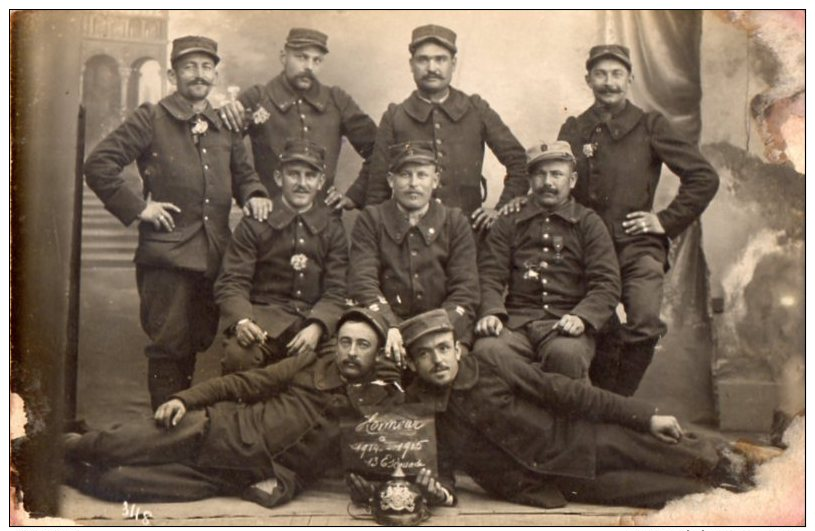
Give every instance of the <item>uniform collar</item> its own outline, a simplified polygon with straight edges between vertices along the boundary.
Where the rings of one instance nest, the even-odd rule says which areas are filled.
[[[556,216],[572,224],[576,224],[579,220],[578,206],[574,198],[570,198],[568,202],[561,206],[553,212],[547,212],[531,198],[517,216],[515,222],[519,224],[539,216]]]
[[[410,97],[403,102],[403,107],[406,113],[418,122],[426,122],[430,116],[431,112],[434,107],[440,108],[453,122],[459,121],[466,113],[470,107],[470,102],[468,97],[462,92],[450,86],[448,96],[442,103],[431,103],[419,97],[417,90],[413,92]]]
[[[441,231],[445,216],[444,207],[436,199],[431,199],[427,212],[415,226],[411,227],[406,215],[400,211],[395,199],[390,199],[383,204],[383,223],[387,233],[396,243],[401,243],[411,228],[417,228],[422,235],[427,245],[430,245],[439,235]]]
[[[626,100],[626,106],[607,121],[602,120],[596,105],[593,105],[578,117],[583,140],[587,142],[590,140],[593,130],[599,125],[605,123],[613,139],[618,140],[628,134],[639,122],[645,113],[637,106]]]
[[[192,104],[177,92],[174,93],[160,100],[159,104],[166,109],[169,114],[179,121],[191,121],[196,114],[192,107]],[[207,101],[205,110],[199,114],[205,118],[218,130],[222,123],[220,117]]]
[[[293,106],[300,97],[311,105],[316,111],[322,113],[327,107],[329,96],[329,90],[316,79],[309,90],[305,92],[298,92],[291,85],[282,72],[267,84],[266,88],[270,99],[277,106],[281,112],[285,112]]]
[[[269,217],[268,222],[274,229],[280,230],[288,226],[299,216],[313,235],[320,232],[327,226],[329,219],[328,210],[316,202],[307,212],[300,214],[287,205],[280,196],[273,198],[274,206],[272,212]]]

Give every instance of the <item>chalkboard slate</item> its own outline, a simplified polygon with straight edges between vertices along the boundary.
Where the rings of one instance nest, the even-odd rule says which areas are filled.
[[[352,419],[346,418],[341,421],[342,438],[342,458],[344,467],[347,472],[355,472],[366,477],[389,478],[398,465],[407,477],[415,477],[422,468],[427,468],[437,476],[437,456],[434,409],[426,404],[404,404],[398,406],[362,408],[363,416]]]

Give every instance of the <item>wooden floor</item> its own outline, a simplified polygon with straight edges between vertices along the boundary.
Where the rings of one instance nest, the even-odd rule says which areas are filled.
[[[324,480],[288,504],[272,510],[235,498],[217,498],[187,503],[151,503],[128,507],[129,512],[139,517],[125,518],[123,504],[102,501],[85,495],[70,487],[61,487],[61,517],[71,520],[80,525],[143,525],[143,515],[146,510],[151,514],[150,525],[166,525],[329,526],[376,525],[362,509],[349,504],[349,499],[341,480]],[[646,510],[622,507],[607,507],[573,504],[563,508],[546,510],[489,499],[470,479],[465,476],[460,478],[458,489],[459,503],[455,508],[435,508],[427,525],[468,526],[531,525],[540,526],[593,525],[611,526],[635,524],[638,516],[649,514]]]

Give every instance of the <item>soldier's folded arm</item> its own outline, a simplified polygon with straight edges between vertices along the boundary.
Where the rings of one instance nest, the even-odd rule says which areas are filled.
[[[257,243],[265,226],[251,219],[244,218],[237,225],[224,255],[220,272],[213,289],[216,302],[220,309],[222,322],[230,329],[239,321],[246,318],[252,319],[254,314],[250,296],[253,283],[258,253]]]

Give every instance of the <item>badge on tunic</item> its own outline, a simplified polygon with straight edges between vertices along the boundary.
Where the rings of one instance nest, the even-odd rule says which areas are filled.
[[[265,123],[269,119],[271,115],[262,105],[259,105],[257,110],[253,112],[252,117],[253,123],[257,125]]]
[[[462,316],[466,315],[466,311],[462,306],[458,305],[455,308],[455,312]]]
[[[202,135],[206,133],[208,129],[208,122],[204,120],[199,116],[196,119],[192,126],[191,131],[193,135]]]
[[[371,310],[371,311],[378,312],[380,311],[380,307],[379,304],[375,303],[372,304],[367,308]]]
[[[292,268],[296,271],[302,271],[306,269],[308,260],[307,256],[301,253],[302,254],[297,254],[292,256],[290,261]]]
[[[592,158],[595,154],[597,149],[597,144],[593,143],[583,144],[582,149],[583,155],[588,158]]]

